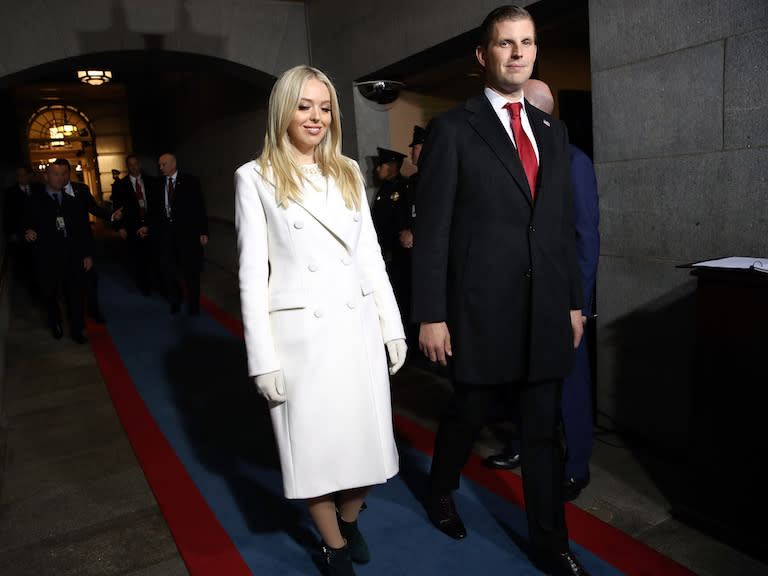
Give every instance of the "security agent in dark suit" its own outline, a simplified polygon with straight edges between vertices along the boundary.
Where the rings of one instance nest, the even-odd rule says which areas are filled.
[[[432,120],[421,156],[416,204],[418,217],[413,254],[413,320],[421,322],[419,346],[428,358],[445,365],[451,357],[455,392],[438,430],[430,477],[429,517],[437,527],[457,540],[467,535],[450,493],[459,487],[460,473],[471,452],[476,435],[488,419],[495,405],[516,397],[521,411],[523,483],[533,561],[545,572],[559,576],[587,574],[569,548],[562,491],[563,451],[559,432],[561,381],[572,369],[573,351],[583,337],[582,294],[575,244],[567,130],[562,123],[524,101],[522,86],[531,74],[536,57],[535,28],[530,13],[516,6],[505,6],[492,11],[483,23],[476,57],[487,73],[484,93]]]
[[[37,274],[41,299],[47,307],[49,324],[54,338],[61,339],[63,332],[58,301],[59,288],[63,288],[68,302],[70,334],[77,343],[86,343],[83,333],[83,309],[82,286],[84,272],[92,267],[92,233],[86,216],[87,212],[82,197],[65,194],[63,189],[67,181],[67,167],[61,163],[53,163],[48,166],[46,174],[46,188],[32,195],[25,212],[25,241],[38,245]]]
[[[108,222],[120,219],[122,211],[118,210],[112,212],[97,203],[90,191],[89,187],[83,183],[71,181],[71,168],[69,162],[62,157],[53,162],[66,167],[66,182],[63,190],[66,195],[78,197],[81,201],[85,214],[86,222],[89,214]],[[87,306],[86,311],[88,316],[96,323],[104,323],[105,319],[100,310],[98,295],[98,278],[95,266],[91,266],[84,276],[84,292]]]
[[[118,209],[122,208],[122,217],[117,224],[121,238],[126,241],[128,257],[128,265],[134,276],[137,287],[143,295],[148,296],[151,288],[151,256],[149,232],[148,226],[150,209],[148,195],[154,179],[141,171],[141,163],[136,155],[131,154],[125,158],[129,175],[116,181],[113,188],[112,199],[113,205]]]
[[[150,194],[149,224],[149,233],[158,257],[160,271],[171,307],[172,315],[180,310],[181,291],[176,278],[177,267],[181,269],[186,285],[189,297],[189,315],[198,315],[200,303],[200,276],[202,264],[202,250],[208,241],[208,224],[205,203],[200,183],[194,176],[177,170],[177,161],[175,155],[166,153],[159,157],[158,164],[163,177],[157,179]]]
[[[574,370],[564,379],[561,406],[562,418],[567,448],[565,465],[564,498],[567,502],[576,499],[590,481],[589,464],[593,442],[592,388],[587,341],[583,338],[575,353]],[[588,156],[575,146],[570,145],[570,161],[571,177],[574,200],[574,214],[576,237],[576,247],[581,275],[584,298],[583,319],[592,316],[594,291],[600,250],[599,223],[599,202],[596,178],[593,166]],[[550,114],[554,108],[554,99],[548,85],[540,80],[529,79],[524,86],[525,98],[539,109]],[[482,463],[488,467],[500,469],[511,469],[519,465],[520,459],[519,440],[510,439],[503,453],[490,455]]]
[[[16,277],[28,290],[32,294],[36,294],[35,264],[37,248],[34,244],[25,242],[24,238],[25,234],[24,221],[25,208],[33,194],[39,192],[42,186],[34,181],[34,172],[30,166],[20,166],[16,168],[17,182],[5,190],[3,212],[4,232],[8,241],[8,250],[14,264],[14,270]]]

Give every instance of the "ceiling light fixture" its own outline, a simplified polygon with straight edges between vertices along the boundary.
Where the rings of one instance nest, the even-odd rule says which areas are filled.
[[[93,86],[97,86],[109,83],[112,79],[112,70],[77,70],[77,78],[82,82]]]

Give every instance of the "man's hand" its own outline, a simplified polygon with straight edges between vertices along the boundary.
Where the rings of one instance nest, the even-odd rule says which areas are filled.
[[[126,240],[128,235],[127,230],[124,228],[120,228],[118,232],[121,239]]]
[[[584,331],[584,326],[587,321],[587,317],[582,315],[582,310],[570,310],[570,316],[573,335],[574,349],[579,347]]]
[[[452,351],[449,331],[445,322],[426,322],[420,324],[419,343],[419,348],[430,361],[434,362],[438,362],[443,366],[447,365],[447,356],[452,356]]]
[[[121,207],[114,211],[111,216],[111,220],[114,221],[118,221],[122,219],[123,213],[123,208],[121,205]]]
[[[208,242],[208,236],[206,235],[201,235],[200,238],[200,242],[201,246],[206,246]]]
[[[37,235],[35,230],[31,229],[27,229],[25,232],[25,241],[30,243],[36,241],[37,239]]]
[[[85,271],[87,272],[91,269],[93,264],[93,260],[92,257],[85,257],[83,260],[83,266]]]
[[[147,237],[149,233],[149,230],[147,226],[142,226],[136,231],[136,235],[142,239]]]
[[[413,248],[413,235],[411,230],[402,230],[399,234],[399,241],[402,247],[407,248]]]

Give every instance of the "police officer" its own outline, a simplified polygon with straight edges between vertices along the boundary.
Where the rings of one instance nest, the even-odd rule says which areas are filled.
[[[407,295],[409,291],[407,271],[410,267],[408,250],[401,245],[400,238],[403,222],[402,213],[410,207],[408,196],[408,180],[399,173],[406,155],[392,150],[377,147],[378,155],[376,162],[376,175],[381,184],[371,210],[375,228],[393,288],[402,314],[407,310]]]

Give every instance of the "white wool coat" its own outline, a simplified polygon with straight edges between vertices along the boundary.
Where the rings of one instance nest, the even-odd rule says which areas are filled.
[[[249,375],[253,376],[283,370],[287,401],[269,409],[281,463],[284,491],[287,498],[311,498],[342,490],[385,482],[398,472],[398,456],[393,436],[389,376],[384,342],[405,337],[402,324],[372,222],[361,178],[359,185],[361,210],[347,209],[335,181],[324,178],[316,166],[304,169],[321,190],[305,185],[302,200],[278,207],[273,183],[254,160],[240,167],[235,173],[237,234],[239,258],[239,282]]]

